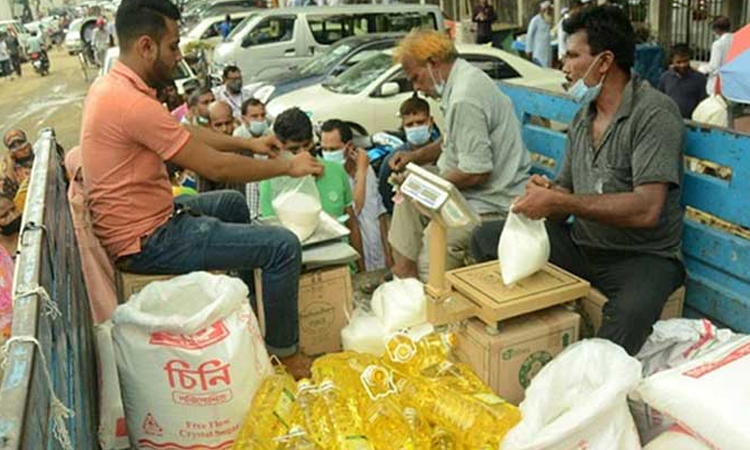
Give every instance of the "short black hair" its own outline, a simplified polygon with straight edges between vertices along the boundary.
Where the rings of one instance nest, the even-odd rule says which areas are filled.
[[[115,20],[117,36],[121,49],[128,46],[133,41],[144,34],[150,36],[154,41],[159,42],[167,31],[167,19],[178,21],[182,18],[179,10],[170,0],[123,0],[117,10]]]
[[[249,98],[242,103],[241,108],[241,114],[245,115],[246,113],[247,115],[247,110],[249,107],[262,106],[265,108],[265,104],[261,101],[255,98]]]
[[[687,44],[683,43],[678,43],[673,46],[671,50],[671,54],[670,59],[672,59],[677,56],[685,56],[690,59],[693,55],[691,48]]]
[[[725,16],[718,16],[713,23],[712,28],[714,31],[727,32],[731,31],[731,22],[729,18]]]
[[[351,127],[345,122],[341,120],[337,119],[331,119],[325,122],[324,122],[321,128],[321,132],[331,132],[335,130],[338,131],[341,141],[345,144],[353,140],[353,133]]]
[[[240,68],[235,65],[228,65],[224,67],[222,77],[223,75],[223,79],[227,79],[230,73],[237,72],[241,72]]]
[[[424,99],[417,96],[418,95],[413,95],[401,104],[399,112],[400,116],[419,114],[423,114],[429,117],[430,115],[430,106],[428,102]]]
[[[192,92],[188,97],[188,101],[187,101],[189,108],[197,105],[201,96],[214,92],[207,86],[202,86]]]
[[[288,141],[301,142],[313,139],[313,129],[312,124],[307,114],[297,107],[293,107],[282,112],[274,121],[273,130],[280,141],[284,142]]]
[[[616,65],[625,73],[629,74],[634,64],[635,54],[635,35],[633,27],[627,15],[617,6],[604,5],[606,6],[598,6],[583,10],[564,21],[563,26],[564,30],[569,36],[581,30],[585,31],[592,55],[597,55],[604,51],[610,51],[614,54]]]

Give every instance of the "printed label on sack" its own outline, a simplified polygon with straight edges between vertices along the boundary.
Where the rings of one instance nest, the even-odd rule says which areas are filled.
[[[226,403],[232,400],[232,396],[230,372],[230,364],[217,359],[213,359],[202,363],[194,370],[188,362],[178,359],[174,359],[167,362],[163,369],[167,375],[169,386],[173,389],[172,394],[173,401],[177,404],[193,406],[214,406]]]
[[[163,433],[163,429],[156,420],[151,413],[148,413],[142,425],[142,429],[146,435],[157,436],[161,436]]]
[[[213,345],[223,340],[229,336],[229,331],[223,321],[218,321],[210,326],[194,333],[190,335],[177,335],[164,332],[157,332],[152,334],[149,343],[155,345],[188,349],[202,349]]]
[[[746,356],[750,355],[750,341],[740,346],[719,360],[703,364],[700,365],[692,369],[683,372],[683,375],[697,379],[698,379],[717,370]]]
[[[128,436],[127,429],[127,423],[125,417],[119,417],[116,421],[115,432],[115,436],[118,437],[126,437]]]
[[[284,388],[274,408],[273,413],[286,428],[289,428],[292,410],[295,402],[295,397],[293,393],[287,389]]]

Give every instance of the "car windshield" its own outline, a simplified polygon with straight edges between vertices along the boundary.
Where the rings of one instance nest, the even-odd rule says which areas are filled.
[[[367,86],[382,75],[393,66],[392,54],[383,52],[375,55],[353,66],[327,83],[323,84],[324,87],[336,93],[349,94],[356,94],[360,92]]]
[[[318,54],[298,69],[299,75],[307,76],[322,75],[326,73],[351,51],[351,46],[347,44],[338,44],[340,45],[335,45],[323,52]]]

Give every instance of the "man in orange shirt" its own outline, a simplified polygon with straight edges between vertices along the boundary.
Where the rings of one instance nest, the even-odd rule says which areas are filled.
[[[254,159],[236,153],[247,152],[270,154],[276,138],[245,139],[222,135],[200,127],[182,126],[155,100],[156,90],[172,80],[173,71],[180,58],[178,26],[179,10],[168,0],[124,0],[118,8],[115,22],[121,54],[110,72],[91,86],[84,106],[81,139],[84,182],[94,230],[109,256],[121,270],[149,274],[176,274],[202,270],[238,270],[249,286],[253,269],[262,267],[266,317],[266,342],[270,351],[280,357],[295,375],[307,375],[310,359],[297,353],[298,333],[298,282],[301,265],[301,248],[296,236],[287,229],[250,225],[247,205],[238,192],[222,191],[196,196],[178,205],[174,204],[165,162],[170,162],[210,179],[222,182],[251,182],[283,175],[295,177],[322,173],[322,165],[305,152],[290,160],[280,158]]]

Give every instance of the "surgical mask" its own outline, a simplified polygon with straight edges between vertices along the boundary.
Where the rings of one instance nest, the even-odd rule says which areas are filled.
[[[255,136],[259,136],[263,135],[266,131],[268,126],[266,121],[250,121],[248,124],[248,128],[251,134]]]
[[[406,138],[409,143],[415,146],[421,146],[425,144],[429,141],[430,136],[430,132],[429,125],[420,125],[422,126],[417,126],[405,128]]]
[[[588,104],[596,99],[600,94],[604,78],[603,76],[598,84],[592,87],[587,86],[584,81],[587,77],[599,58],[599,55],[591,64],[582,78],[581,78],[568,90],[568,94],[578,103],[584,105]]]
[[[230,92],[234,94],[238,94],[241,92],[242,88],[242,80],[240,79],[234,79],[229,81],[227,87]]]
[[[439,84],[432,71],[432,69],[431,65],[427,67],[430,77],[433,82],[434,86],[435,94],[439,99],[444,94],[445,86],[445,81],[441,81]]]
[[[0,227],[0,233],[5,236],[10,236],[19,232],[22,220],[22,216],[20,214],[16,219],[7,224]]]
[[[340,164],[344,164],[346,160],[345,149],[342,148],[337,150],[329,151],[323,151],[322,154],[323,160]]]

